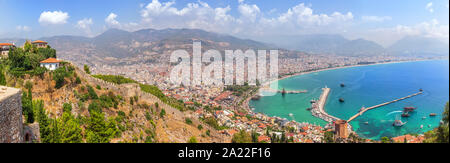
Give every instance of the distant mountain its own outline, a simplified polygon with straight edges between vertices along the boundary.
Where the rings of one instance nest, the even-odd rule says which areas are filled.
[[[147,29],[134,32],[130,32],[117,29],[111,29],[93,38],[70,36],[59,36],[44,38],[41,39],[48,41],[53,47],[59,51],[66,51],[73,48],[91,48],[90,52],[96,56],[105,57],[123,58],[132,57],[138,55],[155,53],[160,54],[180,49],[192,49],[192,43],[194,40],[202,42],[202,49],[209,49],[225,50],[232,49],[269,49],[274,46],[250,40],[241,39],[231,36],[218,34],[195,29],[167,29],[161,30]]]
[[[449,53],[449,44],[447,43],[442,42],[439,40],[430,38],[413,36],[408,36],[398,41],[394,44],[388,48],[388,50],[389,54],[398,55],[448,55]]]
[[[305,35],[291,36],[275,37],[270,40],[264,40],[266,41],[287,49],[296,50],[316,54],[333,54],[347,56],[366,56],[379,55],[384,54],[385,50],[382,46],[374,42],[362,39],[353,40],[349,40],[340,35],[315,34],[313,35]]]

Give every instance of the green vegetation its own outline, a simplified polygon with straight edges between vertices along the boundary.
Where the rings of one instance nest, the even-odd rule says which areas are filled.
[[[37,114],[37,119],[39,123],[40,129],[41,142],[44,143],[81,143],[83,138],[82,131],[79,120],[74,117],[70,112],[64,112],[62,117],[57,119],[53,119],[49,118],[45,112],[43,101],[33,101],[33,110],[35,110]]]
[[[5,86],[6,84],[6,78],[4,70],[3,66],[4,68],[3,64],[0,64],[0,85],[1,85]]]
[[[392,139],[388,137],[382,137],[381,139],[381,143],[393,143]]]
[[[83,67],[85,72],[88,74],[91,74],[90,69],[88,65],[84,65],[84,67]]]
[[[204,122],[217,130],[222,130],[229,129],[225,126],[220,126],[215,118],[211,117],[210,118],[204,119],[203,120]]]
[[[232,139],[232,143],[252,143],[252,139],[251,135],[246,132],[242,130],[238,133],[234,134]]]
[[[334,133],[332,132],[328,132],[330,131],[324,133],[324,135],[323,142],[326,143],[335,143],[334,138]]]
[[[137,82],[131,79],[123,77],[124,76],[112,75],[92,75],[93,77],[109,82],[117,84],[124,84],[133,83],[137,83]]]
[[[428,143],[449,143],[449,104],[447,101],[443,114],[442,122],[439,126],[439,127],[432,131],[425,133],[425,142]]]
[[[185,118],[185,120],[186,124],[191,125],[193,124],[192,120],[189,118]]]
[[[69,112],[69,114],[72,110],[72,104],[70,103],[64,103],[63,106],[63,112]]]
[[[23,92],[22,99],[22,112],[25,118],[27,123],[34,123],[35,118],[34,116],[34,112],[32,108],[33,107],[32,104],[32,86],[33,86],[31,82],[29,81],[27,81],[27,82],[25,85],[27,92]]]
[[[74,72],[75,68],[72,66],[62,66],[52,72],[53,76],[53,79],[56,83],[55,88],[58,89],[62,87],[66,84],[65,78],[73,77],[74,76]]]
[[[255,86],[251,86],[247,83],[244,83],[244,85],[235,85],[227,86],[226,90],[229,91],[233,92],[234,95],[240,97],[243,95],[244,95],[244,93],[249,91],[249,90],[257,88]]]
[[[88,125],[86,129],[87,130],[86,139],[87,143],[109,143],[111,138],[113,138],[119,135],[121,133],[120,132],[114,119],[110,118],[112,119],[105,120],[104,115],[103,113],[97,111],[93,111],[89,114],[91,114],[91,116],[88,121]]]
[[[165,96],[163,92],[157,87],[153,85],[141,84],[140,84],[136,81],[132,79],[123,77],[124,76],[112,75],[93,75],[93,77],[109,82],[117,84],[123,84],[134,83],[139,84],[140,87],[143,92],[149,93],[155,96],[161,100],[163,102],[181,111],[183,111],[187,110],[183,102],[181,102],[173,98],[172,98]],[[132,101],[130,98],[130,104],[134,105],[137,101],[138,100]]]
[[[166,113],[165,109],[162,109],[160,113],[160,117],[163,118],[165,118],[163,117],[167,114]]]
[[[188,141],[187,143],[198,143],[198,142],[195,136],[192,136]]]
[[[202,125],[198,125],[197,127],[199,130],[203,130],[203,126]]]
[[[5,65],[7,65],[9,74],[10,74],[16,77],[21,77],[26,74],[33,75],[31,76],[37,75],[41,75],[45,73],[46,69],[40,67],[40,61],[50,58],[56,58],[56,50],[49,48],[51,47],[45,48],[37,48],[29,42],[25,42],[24,48],[16,48],[10,51],[8,55],[8,59],[6,60]]]

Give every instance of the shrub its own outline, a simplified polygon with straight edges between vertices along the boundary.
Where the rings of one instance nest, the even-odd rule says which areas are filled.
[[[192,120],[190,118],[186,118],[185,120],[186,124],[191,125],[193,124]]]

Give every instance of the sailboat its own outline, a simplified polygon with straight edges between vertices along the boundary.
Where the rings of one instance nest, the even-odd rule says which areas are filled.
[[[406,124],[406,122],[404,123],[402,122],[400,116],[397,116],[396,119],[393,124],[394,127],[401,127]]]

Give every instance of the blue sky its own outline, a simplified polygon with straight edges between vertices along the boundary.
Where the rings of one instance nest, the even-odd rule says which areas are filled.
[[[386,46],[396,40],[408,35],[421,35],[444,40],[448,40],[449,15],[448,0],[204,0],[200,1],[178,0],[38,0],[0,0],[0,38],[7,38],[18,37],[31,39],[48,36],[65,35],[95,36],[110,28],[117,28],[132,31],[147,28],[196,28],[248,38],[256,38],[282,35],[323,33],[324,34],[340,34],[352,39],[361,38],[375,41]]]

